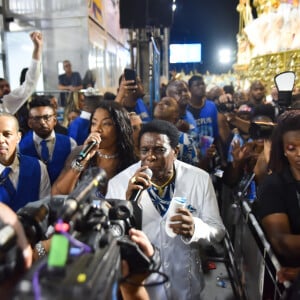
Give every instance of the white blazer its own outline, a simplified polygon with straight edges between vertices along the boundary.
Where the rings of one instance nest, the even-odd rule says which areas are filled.
[[[147,289],[150,295],[150,299],[200,299],[200,293],[204,286],[199,249],[199,244],[203,241],[209,242],[216,241],[221,241],[224,236],[225,232],[224,226],[220,216],[217,202],[214,190],[209,174],[198,168],[177,160],[174,162],[176,173],[174,196],[185,196],[187,199],[187,205],[194,216],[195,230],[193,237],[188,241],[179,236],[171,238],[166,234],[165,230],[166,214],[162,217],[156,209],[151,200],[147,191],[143,191],[140,198],[143,211],[142,218],[143,230],[147,235],[150,241],[160,249],[162,264],[161,271],[169,276],[170,281],[162,286],[151,287]],[[138,162],[118,174],[109,181],[106,198],[125,199],[128,182],[142,163]],[[150,276],[148,280],[153,281],[155,276]]]

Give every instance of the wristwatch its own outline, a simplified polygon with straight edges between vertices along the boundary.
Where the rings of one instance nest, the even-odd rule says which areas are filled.
[[[79,162],[75,159],[74,159],[71,164],[71,168],[76,171],[81,172],[84,170],[84,166]]]
[[[43,258],[47,254],[45,249],[41,241],[39,242],[35,245],[35,249],[38,254],[39,259],[40,258]]]

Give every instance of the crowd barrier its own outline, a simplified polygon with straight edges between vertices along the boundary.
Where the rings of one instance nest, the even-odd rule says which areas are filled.
[[[224,223],[228,225],[229,230],[226,235],[225,242],[225,247],[228,254],[233,286],[240,300],[262,300],[271,299],[276,300],[281,299],[285,299],[287,290],[290,283],[281,284],[277,281],[276,274],[281,266],[268,241],[248,201],[244,199],[240,199],[229,206],[227,210],[234,210],[233,213],[224,215]]]

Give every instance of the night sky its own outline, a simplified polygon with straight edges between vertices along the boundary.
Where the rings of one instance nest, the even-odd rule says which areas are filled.
[[[236,41],[236,36],[238,32],[239,16],[236,7],[239,1],[237,0],[176,0],[177,8],[174,15],[173,24],[171,28],[170,43],[186,43],[193,42],[202,44],[202,64],[195,64],[177,65],[177,68],[187,71],[196,68],[198,72],[204,73],[208,70],[211,73],[221,73],[229,71],[230,67],[220,65],[218,61],[218,50],[222,47],[227,47],[236,51],[237,46]],[[235,60],[235,52],[233,55]]]

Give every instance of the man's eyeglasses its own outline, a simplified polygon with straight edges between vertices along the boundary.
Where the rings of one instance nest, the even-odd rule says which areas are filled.
[[[52,120],[52,118],[56,115],[44,115],[40,116],[29,116],[31,117],[29,118],[35,122],[40,122],[42,120],[46,122],[48,122]]]

